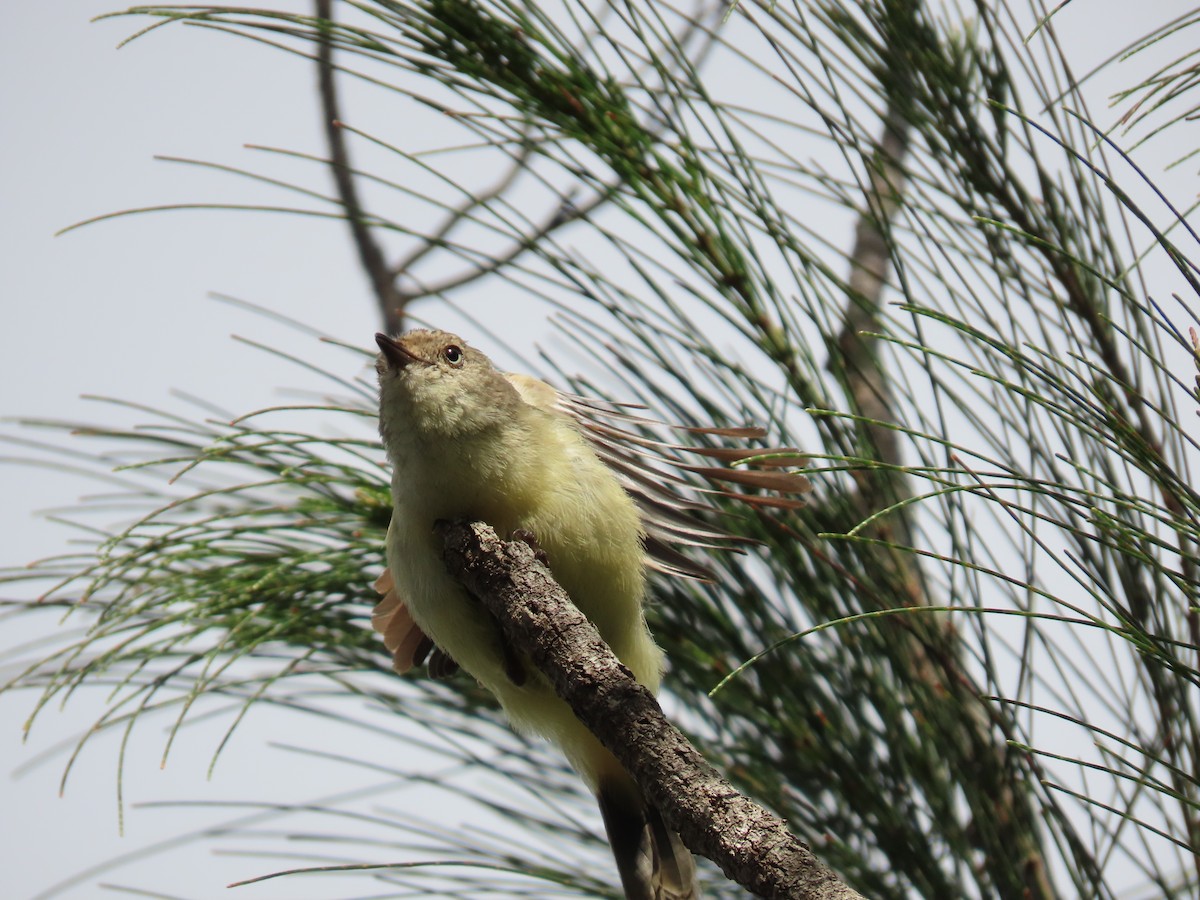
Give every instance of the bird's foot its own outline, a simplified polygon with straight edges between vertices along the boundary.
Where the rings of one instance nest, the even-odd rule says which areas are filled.
[[[509,540],[523,542],[533,550],[535,558],[544,565],[549,565],[549,560],[547,555],[538,542],[536,535],[531,531],[519,528],[511,532],[509,536]]]

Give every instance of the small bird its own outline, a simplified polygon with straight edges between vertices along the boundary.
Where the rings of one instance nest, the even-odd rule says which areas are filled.
[[[714,508],[700,499],[705,493],[737,499],[757,509],[797,507],[808,479],[787,469],[804,463],[799,451],[718,447],[692,448],[648,437],[645,429],[659,424],[630,412],[633,407],[562,393],[531,376],[499,372],[485,355],[449,332],[417,330],[396,338],[377,333],[381,435],[391,464],[393,513],[386,543],[387,568],[374,585],[383,596],[371,618],[401,674],[428,659],[430,675],[444,678],[460,666],[495,695],[515,728],[552,739],[596,795],[626,896],[632,900],[689,900],[699,897],[694,861],[676,834],[668,829],[615,757],[583,726],[532,665],[507,647],[497,624],[447,572],[433,527],[438,520],[483,520],[502,534],[532,535],[558,582],[641,684],[656,692],[663,677],[664,656],[649,632],[643,612],[648,568],[679,577],[712,581],[714,573],[676,548],[732,549],[744,541],[702,517]],[[685,428],[692,433],[738,439],[763,437],[761,428]],[[768,493],[743,493],[725,486],[690,491],[686,471],[717,485],[764,489]],[[722,463],[744,463],[736,468],[689,463],[676,454],[686,450]]]

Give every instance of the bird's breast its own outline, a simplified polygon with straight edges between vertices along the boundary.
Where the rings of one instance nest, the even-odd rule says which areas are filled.
[[[478,617],[477,605],[447,575],[432,529],[436,520],[484,520],[504,538],[517,529],[531,532],[546,555],[555,578],[623,661],[651,688],[658,684],[661,659],[646,630],[641,607],[645,590],[642,533],[636,508],[615,477],[572,428],[548,416],[536,418],[489,441],[468,441],[450,445],[418,447],[393,459],[394,541],[389,540],[389,564],[402,587],[408,581],[412,596],[406,598],[416,620],[435,642],[449,650],[458,635],[438,634],[444,629],[461,628],[466,617]]]

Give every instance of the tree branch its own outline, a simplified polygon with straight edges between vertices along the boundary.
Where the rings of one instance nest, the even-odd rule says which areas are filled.
[[[402,301],[406,304],[414,300],[451,291],[476,281],[505,267],[565,224],[585,217],[598,206],[608,201],[616,190],[616,185],[611,185],[602,190],[580,207],[575,205],[565,196],[558,208],[551,213],[544,223],[536,227],[534,231],[521,237],[508,249],[491,257],[487,262],[467,268],[430,285],[422,285],[409,291],[401,292]],[[421,249],[441,244],[441,238],[430,237]]]
[[[421,244],[392,266],[392,277],[397,278],[404,276],[420,261],[437,248],[441,247],[447,236],[475,210],[490,203],[508,191],[519,174],[527,170],[534,147],[529,140],[523,140],[520,151],[515,155],[509,167],[492,187],[471,196],[459,206],[450,210],[440,226],[423,238]]]
[[[324,128],[330,154],[330,168],[362,266],[372,285],[386,332],[396,334],[403,330],[404,299],[396,287],[395,280],[381,248],[371,234],[358,194],[349,160],[349,153],[342,129],[332,61],[333,44],[330,32],[333,23],[332,0],[315,0],[316,17],[324,22],[317,48],[318,77]]]
[[[489,608],[514,648],[527,654],[584,724],[621,761],[670,827],[676,830],[688,847],[716,862],[726,875],[762,898],[861,899],[774,815],[738,793],[665,718],[656,699],[619,661],[525,542],[502,542],[491,527],[481,523],[442,523],[436,527],[445,543],[444,558],[451,573]]]
[[[868,206],[860,215],[856,225],[848,287],[848,298],[842,329],[838,337],[839,356],[830,358],[827,368],[836,375],[842,372],[859,414],[870,421],[893,422],[897,420],[889,375],[876,358],[878,340],[870,333],[880,331],[879,316],[891,261],[890,241],[884,230],[899,209],[907,178],[902,164],[908,148],[910,126],[894,104],[887,111],[879,144],[869,168],[869,184],[864,187],[864,198]],[[867,424],[865,428],[880,460],[900,465],[901,457],[897,432],[881,425]]]
[[[842,377],[858,413],[869,421],[862,426],[870,445],[863,451],[898,469],[904,465],[898,431],[874,422],[899,423],[890,374],[878,356],[883,296],[892,255],[891,222],[901,208],[908,177],[903,164],[909,148],[911,127],[899,101],[893,96],[886,111],[880,138],[869,164],[869,183],[863,187],[867,206],[857,221],[843,326],[838,338],[839,355],[831,356],[827,368]],[[949,694],[963,713],[945,733],[944,753],[960,771],[974,771],[979,788],[966,798],[976,818],[990,814],[995,843],[1021,860],[1022,888],[1029,898],[1049,898],[1055,896],[1036,834],[1037,823],[1026,794],[1016,789],[1006,774],[1011,764],[1007,746],[995,739],[994,726],[1009,738],[1009,724],[979,698],[988,696],[961,663],[961,641],[948,621],[930,619],[917,629],[908,621],[896,623],[911,637],[907,653],[897,660],[910,671],[914,682],[925,687],[932,702],[943,703]],[[904,475],[885,469],[856,472],[858,516],[868,517],[880,508],[912,495]],[[915,605],[928,605],[929,597],[915,555],[894,551],[886,556],[891,568],[880,570],[893,578],[901,596]],[[885,545],[915,543],[909,507],[873,524],[873,531]],[[999,885],[1008,869],[997,854],[988,854]]]

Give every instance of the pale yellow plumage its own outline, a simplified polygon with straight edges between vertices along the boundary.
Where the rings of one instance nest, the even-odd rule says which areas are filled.
[[[439,520],[485,520],[502,535],[521,530],[534,534],[557,580],[642,685],[656,691],[662,678],[663,656],[647,629],[643,613],[648,547],[656,548],[657,568],[692,578],[704,573],[666,545],[671,542],[721,547],[730,538],[721,531],[693,523],[679,512],[695,509],[648,480],[624,446],[610,439],[623,433],[588,419],[586,400],[570,397],[529,376],[500,374],[485,356],[446,332],[416,331],[396,340],[380,335],[381,430],[392,466],[393,518],[386,545],[388,569],[375,586],[384,595],[372,618],[400,671],[406,671],[430,649],[427,638],[495,695],[516,727],[554,739],[599,798],[628,896],[642,900],[698,897],[690,856],[640,799],[640,793],[620,766],[528,665],[528,677],[516,677],[495,622],[447,573],[432,525]],[[803,490],[803,477],[774,472],[750,478],[739,472],[724,480]],[[709,454],[723,460],[743,459],[747,452],[716,450]],[[760,501],[768,505],[792,505],[794,501]],[[632,820],[636,836],[624,835]]]

